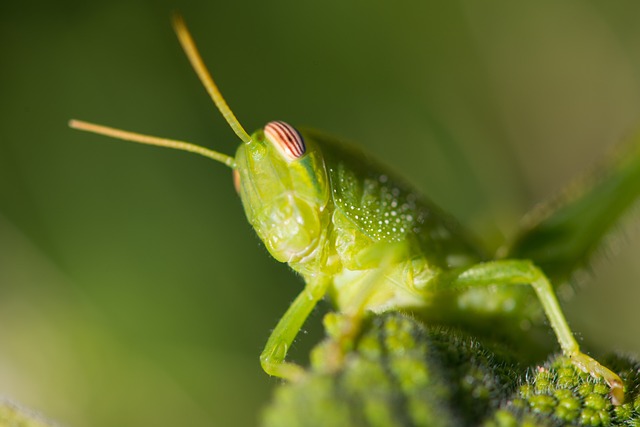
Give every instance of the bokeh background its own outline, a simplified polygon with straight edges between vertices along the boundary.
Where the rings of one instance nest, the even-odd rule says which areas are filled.
[[[595,164],[609,148],[640,127],[640,4],[636,1],[460,1],[438,2],[412,1],[118,1],[91,2],[61,1],[2,2],[0,15],[0,393],[70,426],[254,426],[276,382],[262,373],[257,358],[270,330],[301,287],[301,280],[271,259],[247,223],[225,167],[185,153],[142,147],[67,129],[68,118],[78,118],[162,136],[188,140],[232,154],[238,142],[212,105],[181,52],[170,26],[171,11],[183,13],[215,78],[238,117],[249,131],[274,118],[314,127],[357,141],[393,166],[495,247],[514,231],[522,214]],[[594,267],[594,278],[564,305],[573,328],[597,348],[640,353],[640,265],[637,261],[640,239],[629,220]],[[293,353],[300,361],[318,336],[320,317],[317,313]]]

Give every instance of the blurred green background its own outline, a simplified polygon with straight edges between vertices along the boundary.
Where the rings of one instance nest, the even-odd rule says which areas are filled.
[[[408,1],[135,1],[4,2],[0,7],[0,380],[0,392],[69,426],[253,426],[276,381],[262,373],[257,358],[272,327],[301,287],[301,280],[271,259],[246,222],[227,168],[188,154],[128,144],[67,129],[67,120],[77,118],[166,137],[184,139],[232,154],[238,142],[212,105],[181,52],[170,25],[170,13],[177,10],[185,17],[209,67],[234,111],[249,131],[274,118],[315,127],[360,143],[397,169],[494,246],[513,232],[522,214],[598,161],[608,148],[640,127],[640,3],[636,1],[440,2]],[[564,306],[577,334],[600,348],[640,353],[638,301],[640,297],[639,235],[630,220],[594,266],[595,277]],[[294,351],[300,361],[319,332],[319,313]]]

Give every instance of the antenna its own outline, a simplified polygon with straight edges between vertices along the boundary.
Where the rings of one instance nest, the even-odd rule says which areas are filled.
[[[78,120],[71,119],[68,124],[71,128],[103,135],[114,138],[128,141],[180,150],[198,154],[224,164],[234,169],[236,168],[235,158],[188,142],[157,137],[136,133],[114,128]]]
[[[205,65],[187,28],[183,18],[176,13],[173,17],[173,26],[180,43],[185,53],[196,73],[220,112],[234,132],[243,142],[248,143],[251,141],[251,137],[247,133],[237,119],[229,107],[210,74]]]
[[[182,17],[176,14],[173,18],[173,26],[180,43],[192,66],[218,109],[237,136],[245,143],[251,142],[251,138],[239,122],[226,102],[203,62],[201,57]],[[234,158],[216,151],[183,141],[157,137],[123,130],[79,120],[71,119],[68,124],[71,128],[94,133],[118,139],[145,144],[170,148],[195,153],[224,164],[234,169],[236,165]]]

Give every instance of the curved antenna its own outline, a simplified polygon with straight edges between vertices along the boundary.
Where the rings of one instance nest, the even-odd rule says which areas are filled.
[[[220,112],[231,128],[242,141],[246,143],[250,142],[251,138],[239,122],[226,102],[210,74],[205,65],[186,26],[183,18],[179,14],[174,14],[173,19],[173,26],[180,43],[185,53],[196,73]]]
[[[71,119],[68,124],[71,128],[103,135],[123,140],[175,149],[194,153],[222,163],[234,169],[236,168],[235,158],[188,142],[151,136],[109,127],[83,121]]]

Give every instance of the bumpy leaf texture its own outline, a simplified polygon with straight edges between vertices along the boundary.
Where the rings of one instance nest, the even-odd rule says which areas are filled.
[[[412,318],[397,312],[372,317],[339,370],[327,370],[323,361],[323,343],[318,346],[307,377],[302,382],[281,385],[275,392],[273,400],[263,413],[263,427],[313,426],[493,426],[577,426],[640,425],[640,363],[628,358],[614,355],[602,360],[625,380],[627,396],[624,405],[616,407],[610,403],[608,385],[576,370],[569,360],[561,356],[550,359],[544,366],[526,367],[512,359],[506,350],[490,343],[482,343],[457,331],[436,327],[428,327]]]

